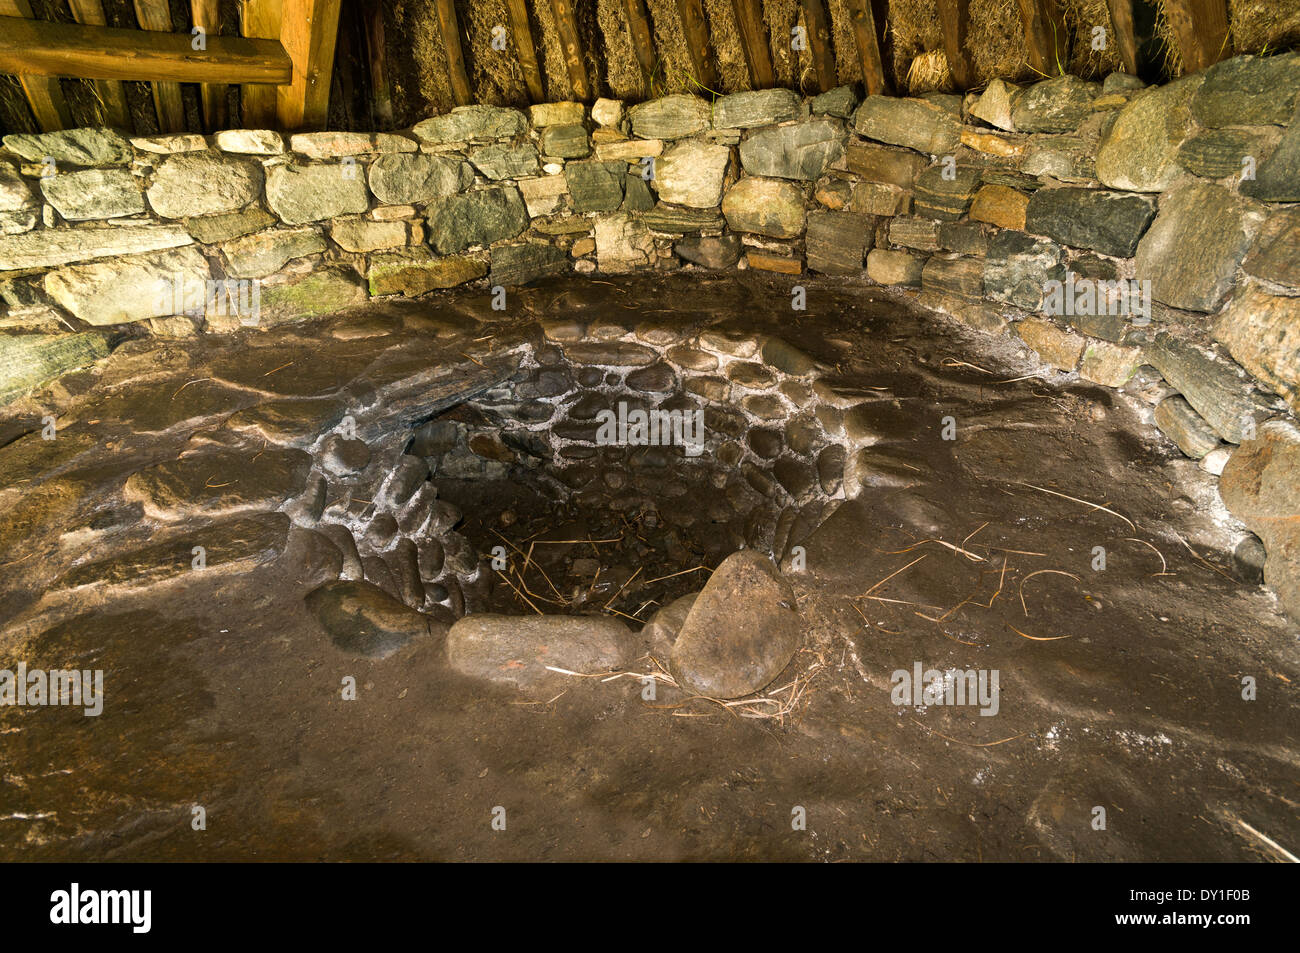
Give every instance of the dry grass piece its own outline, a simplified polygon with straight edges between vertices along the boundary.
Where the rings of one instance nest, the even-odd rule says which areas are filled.
[[[1027,581],[1035,576],[1042,574],[1054,574],[1066,576],[1073,579],[1077,582],[1081,582],[1081,578],[1072,572],[1050,569],[1043,569],[1030,573],[1021,580],[1019,588],[1020,599],[1026,618],[1028,613],[1023,591],[1024,585]]]

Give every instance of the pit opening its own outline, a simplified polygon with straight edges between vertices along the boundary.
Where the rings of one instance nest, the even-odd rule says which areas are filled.
[[[828,432],[810,404],[814,393],[807,373],[786,372],[763,358],[762,341],[739,333],[705,332],[687,344],[676,334],[642,334],[607,340],[525,345],[517,352],[518,371],[509,379],[417,426],[404,448],[405,455],[426,461],[438,499],[462,514],[451,545],[469,610],[571,614],[611,612],[641,623],[657,608],[700,588],[710,569],[739,548],[755,549],[780,559],[830,512],[827,505],[841,498],[845,447]]]

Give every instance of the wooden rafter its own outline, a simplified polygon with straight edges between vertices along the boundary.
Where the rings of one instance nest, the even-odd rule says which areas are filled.
[[[170,82],[287,83],[293,74],[290,60],[278,42],[230,37],[213,38],[206,54],[198,55],[191,48],[188,34],[157,34],[134,30],[87,26],[46,21],[5,19],[0,24],[0,72],[25,72],[45,76],[73,76],[97,79],[132,80],[158,80]]]
[[[877,17],[870,0],[846,0],[859,57],[865,87],[869,95],[883,95],[889,93],[889,85],[884,67],[881,38],[884,33],[884,15]]]
[[[205,127],[210,131],[224,128],[227,124],[226,108],[227,90],[226,84],[202,84],[200,92]],[[220,33],[220,21],[218,0],[191,0],[192,25],[205,31],[205,44],[209,42]]]
[[[591,97],[591,89],[583,60],[583,48],[579,35],[572,0],[551,0],[551,6],[567,69],[572,96],[576,101],[588,101]]]
[[[823,0],[801,0],[801,5],[807,30],[809,48],[817,81],[818,90],[823,93],[836,85],[836,70],[832,52],[829,20]]]
[[[526,0],[506,0],[507,13],[510,23],[514,47],[524,78],[529,100],[533,103],[543,102],[545,98],[541,72],[529,20]]]
[[[121,81],[108,79],[93,79],[93,83],[97,96],[103,107],[104,120],[107,125],[128,131],[132,130],[133,126],[125,95],[125,90]],[[101,0],[69,0],[70,10],[76,22],[83,25],[107,27],[107,20]]]
[[[276,113],[280,128],[289,132],[307,129],[322,129],[328,118],[329,98],[341,0],[282,0],[280,40],[293,65],[292,82],[288,85],[279,87],[276,92]]]
[[[1115,35],[1114,40],[1122,63],[1126,72],[1136,76],[1139,69],[1133,5],[1133,0],[1108,0],[1108,7]]]
[[[1026,43],[1026,51],[1030,67],[1042,76],[1054,76],[1065,72],[1068,62],[1068,41],[1063,15],[1059,6],[1052,0],[1017,0],[1022,18]]]
[[[30,74],[16,69],[6,71],[16,73],[38,126],[43,131],[54,131],[74,126],[73,119],[57,78],[53,78],[46,74]],[[28,0],[0,0],[0,16],[32,19],[33,13]]]
[[[695,73],[694,79],[698,85],[709,91],[716,91],[719,85],[712,47],[702,5],[701,0],[678,0],[677,4],[683,32]]]
[[[151,84],[159,128],[162,133],[179,133],[185,130],[184,110],[179,81],[156,81]],[[143,30],[170,34],[174,30],[167,0],[133,0],[139,26]]]
[[[960,90],[966,90],[976,85],[976,76],[970,57],[966,50],[966,40],[969,24],[969,0],[938,0],[937,7],[943,39],[945,55],[956,87]]]
[[[1177,41],[1183,74],[1191,73],[1208,67],[1231,55],[1226,6],[1225,0],[1165,0],[1165,11]]]
[[[775,86],[775,77],[767,33],[763,19],[761,0],[732,0],[733,8],[752,87],[756,89],[766,89]]]
[[[643,87],[646,97],[653,96],[653,81],[656,70],[656,60],[653,39],[653,32],[648,12],[644,0],[624,0],[623,6],[629,29],[632,47],[643,77]]]
[[[457,105],[467,105],[473,103],[473,95],[466,68],[459,26],[453,0],[435,0],[436,12],[447,58],[449,78],[453,99]]]
[[[243,0],[241,15],[241,25],[244,37],[279,41],[280,35],[282,0]],[[243,126],[250,128],[271,128],[275,126],[277,92],[273,85],[243,85],[240,90],[240,98]],[[290,69],[292,79],[292,63]]]
[[[391,91],[386,68],[386,45],[382,6],[379,0],[362,0],[360,12],[363,22],[366,58],[368,65],[372,114],[376,125],[383,129],[390,128],[393,122]]]

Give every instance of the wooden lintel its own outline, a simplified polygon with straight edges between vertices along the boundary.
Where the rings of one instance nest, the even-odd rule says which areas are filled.
[[[969,0],[938,0],[937,8],[943,39],[945,55],[957,90],[966,90],[976,85],[976,77],[972,62],[966,48],[966,41],[969,24]]]
[[[1177,40],[1183,75],[1209,67],[1232,54],[1228,30],[1226,0],[1165,0],[1165,12]]]
[[[291,77],[291,63],[279,42],[231,37],[210,37],[207,52],[193,51],[188,34],[160,33],[44,21],[0,18],[0,72],[29,73],[45,76],[64,76],[97,79],[180,82],[287,83]]]
[[[583,60],[583,49],[578,31],[576,18],[572,0],[551,0],[551,6],[555,22],[556,29],[562,48],[569,79],[572,98],[577,101],[587,101],[592,98],[591,89]]]
[[[684,37],[694,69],[695,84],[710,92],[717,91],[719,84],[714,58],[714,53],[707,26],[701,0],[678,0],[677,5]]]
[[[1059,75],[1068,70],[1068,40],[1062,11],[1054,0],[1017,0],[1022,19],[1026,44],[1026,52],[1030,67],[1039,74],[1047,77]]]
[[[761,0],[732,0],[733,11],[736,18],[743,51],[753,89],[766,89],[775,86],[775,77],[768,37],[763,18]]]
[[[808,36],[809,51],[812,59],[819,92],[825,92],[834,87],[836,83],[836,70],[832,53],[829,20],[823,0],[800,0]]]
[[[883,95],[888,93],[890,86],[885,73],[881,39],[883,34],[884,18],[877,20],[870,0],[847,0],[847,6],[859,56],[864,85],[869,95]]]

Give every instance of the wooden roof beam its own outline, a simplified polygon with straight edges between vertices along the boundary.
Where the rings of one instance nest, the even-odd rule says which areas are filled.
[[[829,18],[823,0],[800,0],[808,36],[809,50],[817,80],[818,92],[826,92],[836,85],[837,75],[831,45]]]
[[[1226,0],[1166,0],[1165,11],[1178,43],[1183,75],[1209,67],[1232,54],[1228,30]]]
[[[878,7],[869,0],[846,0],[858,52],[864,85],[869,95],[883,95],[889,93],[890,87],[884,67],[883,50],[885,45],[882,39],[886,36],[885,21],[886,4],[881,0]]]
[[[775,86],[775,78],[768,38],[763,19],[761,0],[732,0],[733,11],[736,18],[741,42],[753,89],[767,89]]]
[[[1068,70],[1068,40],[1062,12],[1054,0],[1017,0],[1022,18],[1025,35],[1027,55],[1030,67],[1042,76],[1049,77],[1059,75]]]
[[[969,24],[969,0],[938,0],[938,10],[945,54],[957,90],[967,90],[977,85],[975,71],[969,55],[966,51],[966,40]]]
[[[44,21],[0,18],[0,72],[29,73],[44,76],[70,76],[94,79],[182,82],[256,83],[289,83],[293,69],[289,58],[278,42],[230,37],[211,37],[206,52],[193,51],[189,34],[160,33]]]
[[[48,132],[73,127],[74,121],[58,80],[47,73],[27,72],[21,69],[13,68],[0,71],[16,73],[37,124],[42,131]],[[28,0],[0,0],[0,16],[31,19],[34,15]],[[0,28],[0,49],[6,44],[7,34],[14,31]]]
[[[569,78],[571,91],[574,101],[588,101],[593,97],[583,59],[583,49],[577,28],[576,18],[571,0],[551,0],[552,8]]]
[[[507,12],[510,24],[515,51],[523,74],[529,100],[533,103],[542,103],[545,99],[542,76],[530,25],[526,0],[506,0]]]
[[[678,0],[678,9],[683,31],[695,72],[694,80],[697,85],[710,92],[718,91],[719,82],[714,59],[714,53],[707,26],[701,0]]]
[[[449,81],[454,102],[459,106],[472,104],[474,99],[466,68],[458,21],[453,0],[435,0],[436,12],[448,62]]]
[[[151,83],[159,129],[164,133],[177,133],[185,131],[185,120],[182,96],[179,82],[159,80]],[[173,27],[168,0],[133,0],[140,30],[172,34]],[[188,43],[190,37],[182,36]]]

